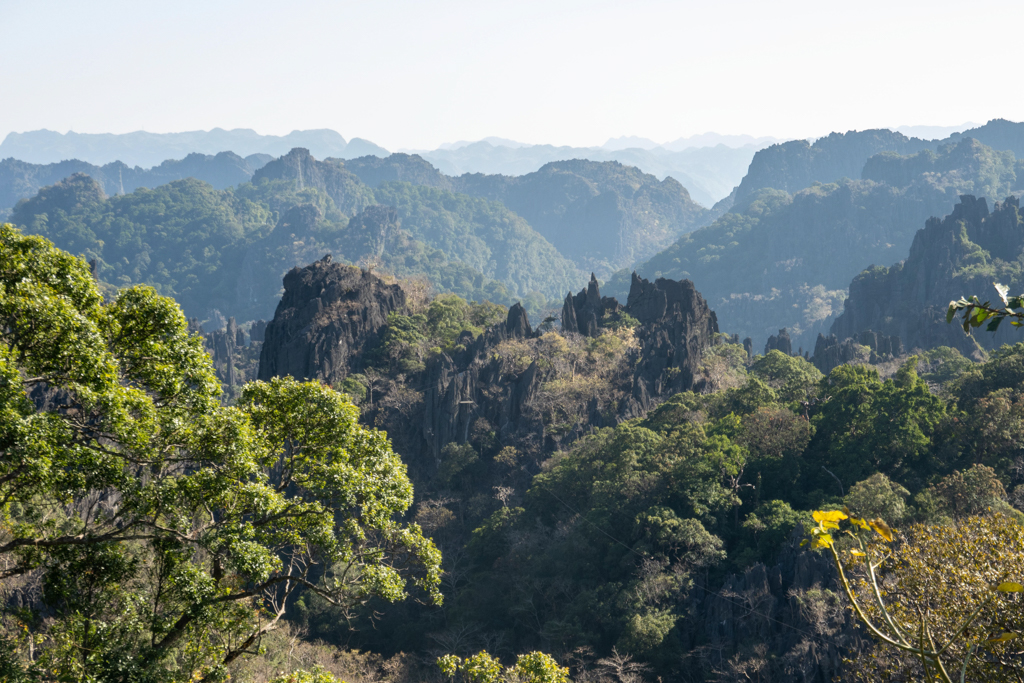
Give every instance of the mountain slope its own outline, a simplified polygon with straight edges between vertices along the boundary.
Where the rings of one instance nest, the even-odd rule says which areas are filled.
[[[708,211],[692,201],[686,189],[671,177],[660,181],[634,167],[625,166],[617,162],[594,162],[583,160],[546,163],[539,171],[518,177],[468,174],[452,180],[457,191],[501,202],[522,216],[563,254],[584,270],[592,271],[603,277],[650,255],[679,236],[697,227]]]
[[[843,313],[832,324],[831,331],[840,340],[856,336],[865,330],[899,336],[907,350],[951,346],[966,354],[974,352],[978,344],[990,349],[1019,340],[1020,332],[1006,325],[994,334],[986,332],[968,336],[958,324],[947,324],[945,318],[948,302],[975,293],[984,300],[997,298],[992,282],[1008,285],[1013,293],[1024,290],[1024,221],[1016,196],[997,203],[990,213],[986,199],[963,195],[950,214],[941,219],[933,218],[915,236],[907,258],[887,268],[878,266],[865,270],[853,279]]]
[[[793,193],[810,186],[815,182],[830,183],[845,178],[858,179],[866,161],[876,154],[889,151],[903,155],[917,152],[932,147],[933,143],[905,136],[885,129],[833,133],[810,144],[805,140],[795,140],[770,146],[756,153],[746,174],[736,189],[734,202],[741,203],[748,200],[760,189],[770,188]]]
[[[217,189],[223,189],[249,180],[254,172],[271,159],[267,155],[255,154],[243,158],[232,152],[222,152],[215,155],[193,153],[180,160],[168,160],[151,168],[130,167],[120,161],[109,163],[101,167],[76,159],[49,164],[34,164],[10,158],[0,161],[0,210],[14,207],[18,200],[31,197],[41,188],[55,183],[76,173],[84,173],[95,179],[107,194],[123,194],[141,187],[153,188],[172,181],[190,177],[207,182]]]
[[[997,152],[971,139],[916,157],[876,157],[868,165],[879,178],[905,184],[901,186],[869,180],[849,180],[807,188],[792,195],[776,190],[760,190],[747,204],[741,204],[709,226],[689,234],[636,268],[641,277],[691,278],[717,312],[723,331],[752,337],[758,350],[768,336],[785,327],[790,330],[794,348],[812,349],[817,333],[824,332],[839,313],[850,280],[870,264],[892,263],[906,254],[920,225],[931,216],[949,214],[960,193],[983,191],[995,196],[1009,195],[1019,184],[1013,154]],[[628,289],[629,272],[618,272],[605,288],[617,296]]]

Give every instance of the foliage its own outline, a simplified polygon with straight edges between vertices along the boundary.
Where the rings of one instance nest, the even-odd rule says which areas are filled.
[[[463,659],[454,655],[444,655],[437,660],[437,666],[445,677],[453,679],[459,676],[467,683],[496,683],[500,681],[508,681],[512,683],[569,683],[569,668],[562,667],[550,656],[542,652],[533,652],[518,656],[516,664],[505,669],[500,662],[484,650],[476,655]]]
[[[958,314],[962,316],[964,332],[970,333],[972,328],[978,328],[984,323],[988,332],[995,332],[1003,321],[1009,319],[1011,325],[1018,327],[1024,324],[1024,295],[1009,296],[1009,287],[996,282],[994,286],[1002,304],[1002,308],[992,306],[989,301],[981,302],[976,295],[949,302],[946,319],[947,323],[951,323]]]
[[[129,287],[105,304],[85,264],[38,237],[25,237],[8,225],[0,227],[0,496],[5,503],[0,528],[1,581],[39,596],[18,623],[38,638],[37,663],[54,677],[79,680],[187,681],[221,679],[228,663],[257,649],[261,637],[285,615],[290,597],[303,588],[347,610],[374,597],[391,602],[406,598],[410,583],[431,601],[439,602],[440,554],[416,526],[395,521],[412,503],[412,486],[384,434],[358,426],[358,410],[343,396],[322,385],[285,379],[247,385],[236,408],[218,405],[219,387],[200,338],[188,335],[186,321],[177,305],[146,287]]]
[[[917,357],[910,357],[893,378],[882,382],[875,370],[865,366],[842,365],[834,369],[821,383],[819,393],[827,398],[812,420],[816,432],[808,449],[815,454],[823,469],[818,472],[822,488],[838,488],[832,478],[836,477],[847,486],[878,472],[901,481],[912,479],[915,473],[927,468],[932,436],[945,416],[945,406],[942,400],[930,392],[925,382],[916,374]]]
[[[341,683],[340,679],[316,665],[312,670],[297,670],[289,674],[285,674],[271,679],[270,683]]]
[[[782,402],[789,403],[805,401],[812,397],[823,375],[816,367],[800,356],[791,356],[774,349],[763,356],[758,357],[751,366],[750,371],[774,389]]]
[[[841,584],[859,622],[886,648],[891,656],[873,659],[863,670],[867,680],[897,680],[908,675],[925,680],[1017,681],[1021,675],[1020,664],[1009,646],[1023,626],[1018,598],[1024,587],[1019,581],[1024,577],[1024,527],[1004,516],[969,517],[954,526],[914,526],[907,530],[905,542],[899,542],[895,534],[881,518],[871,520],[838,511],[816,511],[810,546],[829,550],[839,572]],[[842,554],[834,533],[852,537],[855,546]]]
[[[97,276],[111,289],[145,283],[178,300],[189,316],[208,319],[215,309],[241,320],[269,318],[280,294],[280,277],[291,268],[332,253],[336,260],[381,267],[399,276],[426,275],[439,291],[455,292],[466,298],[511,303],[515,295],[534,312],[581,279],[573,266],[520,218],[497,203],[398,183],[378,188],[376,202],[397,206],[399,223],[386,230],[387,249],[383,253],[340,212],[328,193],[284,179],[258,181],[221,191],[193,178],[106,198],[97,182],[79,173],[19,203],[11,219],[28,233],[42,235],[69,251],[97,261]],[[350,177],[357,198],[348,211],[374,204],[374,191]]]

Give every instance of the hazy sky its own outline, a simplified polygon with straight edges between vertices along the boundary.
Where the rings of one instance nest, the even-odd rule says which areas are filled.
[[[433,148],[444,142],[495,135],[534,143],[595,145],[621,135],[639,135],[661,142],[708,131],[789,137],[817,136],[831,131],[916,124],[950,125],[999,117],[1024,121],[1018,30],[1024,19],[1024,2],[900,1],[813,2],[727,1],[678,2],[474,1],[274,2],[190,2],[1,0],[0,135],[42,128],[83,132],[175,131],[241,127],[275,135],[308,128],[333,128],[348,138],[361,136],[390,148]]]

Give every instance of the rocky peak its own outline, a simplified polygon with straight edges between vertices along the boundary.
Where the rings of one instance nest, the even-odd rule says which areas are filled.
[[[331,383],[340,383],[350,371],[360,368],[362,353],[375,343],[380,329],[386,325],[388,313],[405,310],[406,295],[399,285],[388,285],[367,270],[332,262],[328,254],[323,259],[301,269],[294,268],[284,276],[284,293],[272,320],[266,327],[258,377],[265,380],[275,376],[290,375],[299,379],[319,379]]]
[[[792,344],[790,336],[786,328],[782,328],[777,335],[771,335],[767,340],[764,352],[766,356],[770,350],[777,350],[787,355],[792,356]]]
[[[638,414],[650,409],[657,398],[692,389],[705,350],[711,347],[719,330],[716,316],[690,280],[677,281],[660,278],[653,283],[638,277],[634,271],[627,305],[624,310],[642,324],[635,329],[642,353],[634,372],[633,403],[626,412]]]
[[[563,305],[562,316],[562,330],[592,337],[599,333],[600,321],[605,314],[618,311],[621,307],[613,297],[601,297],[598,282],[595,276],[592,272],[590,281],[586,289],[573,296],[571,292],[567,295]]]
[[[1014,339],[1011,331],[967,336],[958,326],[945,323],[947,302],[974,293],[984,299],[993,297],[992,281],[1001,281],[1015,292],[1024,287],[1024,283],[1011,267],[1003,265],[1015,261],[1024,249],[1024,219],[1020,214],[1018,201],[1014,196],[996,204],[991,213],[986,199],[963,194],[950,214],[943,218],[932,218],[916,233],[907,259],[888,268],[873,266],[859,274],[851,283],[843,314],[833,322],[831,331],[838,339],[857,338],[866,330],[875,330],[876,354],[896,353],[896,348],[929,349],[938,346],[952,346],[966,355],[976,354],[978,343],[993,347]],[[898,337],[896,346],[886,338]]]
[[[288,154],[269,162],[253,174],[253,183],[263,180],[291,180],[295,182],[297,189],[315,188],[326,193],[334,202],[338,209],[347,215],[353,215],[370,203],[371,196],[368,190],[357,177],[344,168],[343,164],[316,160],[306,148],[294,148]]]

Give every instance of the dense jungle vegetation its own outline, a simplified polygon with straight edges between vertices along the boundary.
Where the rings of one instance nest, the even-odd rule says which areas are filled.
[[[470,304],[454,295],[413,298],[406,314],[392,314],[365,369],[335,391],[321,384],[279,380],[245,386],[234,406],[221,406],[210,362],[177,306],[148,287],[126,287],[104,302],[83,261],[6,226],[0,239],[3,372],[0,490],[4,503],[0,540],[5,604],[0,670],[6,680],[186,681],[224,679],[266,681],[298,667],[306,671],[278,680],[416,680],[448,674],[477,682],[517,676],[525,680],[737,680],[742,671],[773,681],[791,662],[748,641],[727,662],[717,657],[700,612],[730,574],[795,553],[814,509],[848,508],[899,527],[921,523],[940,539],[944,529],[997,529],[1001,519],[1020,520],[1024,478],[1019,439],[1024,420],[1024,343],[1003,347],[978,364],[944,348],[871,366],[843,364],[824,377],[807,361],[775,351],[754,358],[724,337],[706,353],[701,369],[703,393],[679,393],[643,417],[581,434],[575,426],[581,400],[598,393],[615,396],[635,361],[635,321],[617,315],[592,339],[556,332],[547,321],[538,336],[501,342],[493,359],[514,376],[534,364],[544,379],[531,407],[544,415],[545,438],[502,443],[495,426],[476,419],[464,443],[448,443],[438,459],[399,459],[381,427],[400,451],[424,362],[442,353],[457,354],[506,313],[498,304]],[[810,638],[843,643],[852,675],[875,662],[871,647],[850,647],[839,596],[820,584],[793,597],[818,617]],[[1021,538],[993,532],[1016,550]],[[984,574],[966,573],[955,580],[984,581]]]
[[[399,275],[423,275],[442,291],[455,292],[467,298],[511,303],[514,297],[535,311],[561,296],[582,276],[522,219],[496,203],[403,183],[389,183],[372,191],[351,176],[358,199],[351,199],[352,207],[371,211],[345,216],[326,192],[285,180],[261,180],[220,191],[192,178],[107,198],[93,178],[78,173],[19,203],[11,219],[30,233],[45,236],[71,252],[96,260],[99,279],[114,288],[146,283],[164,295],[176,298],[189,316],[204,320],[232,315],[240,320],[270,319],[280,294],[280,276],[289,269],[331,253],[339,260],[383,267]],[[377,202],[397,208],[397,215],[373,213]]]

